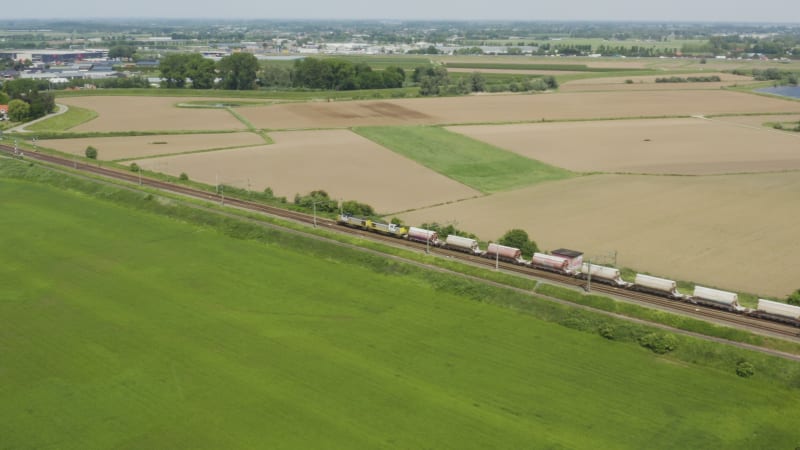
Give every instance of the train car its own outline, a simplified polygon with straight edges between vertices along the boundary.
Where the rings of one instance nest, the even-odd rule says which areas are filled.
[[[618,287],[628,287],[632,284],[623,280],[622,279],[619,269],[588,263],[583,263],[579,275],[580,278],[587,279],[590,273],[592,281],[596,281]]]
[[[677,284],[675,281],[642,274],[637,274],[631,289],[642,292],[645,292],[681,300],[685,299],[685,296],[677,291]]]
[[[568,260],[568,268],[569,272],[574,273],[580,272],[583,262],[583,253],[579,251],[561,248],[550,252],[551,255],[560,257],[564,258]]]
[[[479,247],[477,240],[469,238],[453,235],[448,235],[445,240],[444,246],[447,248],[475,255],[481,255],[484,253]]]
[[[734,312],[742,312],[747,309],[738,305],[738,294],[700,286],[695,286],[693,294],[689,300],[693,303]]]
[[[515,264],[524,265],[528,263],[528,261],[524,260],[520,249],[502,245],[495,243],[490,243],[488,246],[484,256],[488,258],[497,259]]]
[[[438,233],[434,231],[415,227],[409,227],[407,235],[407,239],[413,241],[424,243],[428,243],[430,245],[435,246],[439,245]]]
[[[367,220],[365,225],[368,230],[376,232],[387,235],[394,236],[399,238],[403,238],[407,236],[408,232],[408,228],[394,224],[390,223],[382,223],[370,220]]]
[[[570,267],[570,259],[561,256],[551,255],[540,253],[534,253],[533,257],[530,263],[531,266],[536,268],[553,272],[571,275],[573,273]]]
[[[759,299],[758,302],[757,309],[750,314],[762,318],[785,323],[798,327],[800,327],[800,306],[795,306],[768,300],[764,299]]]
[[[337,216],[337,223],[351,227],[358,228],[366,229],[367,224],[367,220],[346,214],[341,214]]]

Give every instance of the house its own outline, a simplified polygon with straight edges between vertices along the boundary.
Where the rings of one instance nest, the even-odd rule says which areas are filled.
[[[8,120],[8,105],[0,105],[0,120]]]

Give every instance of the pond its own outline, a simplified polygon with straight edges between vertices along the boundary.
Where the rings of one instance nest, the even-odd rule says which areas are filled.
[[[796,98],[800,98],[800,86],[782,86],[778,87],[758,89],[755,91],[766,93],[783,96]]]

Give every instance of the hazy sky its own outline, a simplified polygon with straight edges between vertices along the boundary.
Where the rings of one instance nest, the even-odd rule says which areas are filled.
[[[399,19],[456,20],[520,20],[524,21],[561,20],[645,21],[720,22],[765,22],[800,23],[800,3],[796,0],[764,0],[744,3],[728,0],[602,0],[542,1],[520,0],[490,1],[464,0],[460,1],[398,0],[302,0],[298,1],[280,0],[218,0],[214,1],[174,0],[91,1],[84,0],[39,0],[13,2],[2,9],[1,19],[37,18],[48,19],[113,18],[118,17],[137,18],[302,19]]]

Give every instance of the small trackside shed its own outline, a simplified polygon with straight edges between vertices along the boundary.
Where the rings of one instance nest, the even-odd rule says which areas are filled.
[[[574,273],[580,271],[583,263],[583,253],[578,251],[568,249],[560,248],[561,249],[554,250],[550,252],[551,255],[558,256],[566,259],[569,261],[568,266],[569,271]]]

